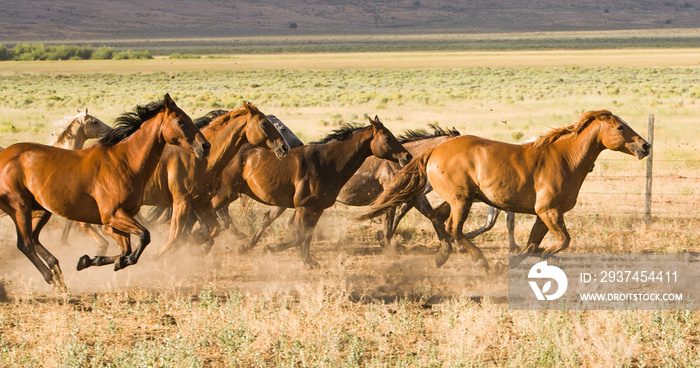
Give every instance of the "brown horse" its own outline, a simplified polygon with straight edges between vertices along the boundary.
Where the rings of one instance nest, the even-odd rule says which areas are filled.
[[[293,148],[285,159],[276,160],[269,151],[251,147],[241,151],[231,163],[239,175],[230,182],[224,183],[224,188],[213,198],[213,205],[217,209],[224,203],[231,203],[222,199],[227,198],[237,198],[241,192],[261,203],[282,208],[295,208],[296,212],[294,218],[297,238],[291,242],[279,245],[273,249],[278,251],[301,244],[301,258],[309,267],[319,267],[318,263],[310,255],[310,242],[316,225],[323,212],[334,204],[342,187],[359,168],[368,156],[372,155],[404,164],[412,157],[376,116],[367,127],[345,126],[337,130],[320,142]],[[250,249],[254,244],[242,248],[243,252]]]
[[[221,110],[213,111],[206,116],[195,121],[206,139],[211,143],[211,155],[205,160],[196,160],[180,147],[167,147],[158,163],[154,174],[148,182],[144,197],[144,205],[173,207],[168,241],[157,253],[158,257],[163,254],[179,241],[186,223],[192,212],[201,219],[200,224],[207,229],[203,232],[206,238],[201,240],[206,243],[205,252],[209,250],[213,242],[213,237],[219,232],[219,223],[211,203],[212,197],[219,191],[223,170],[243,145],[247,144],[273,151],[277,158],[285,157],[289,151],[289,147],[285,139],[265,114],[251,104],[244,102],[243,107],[229,112]]]
[[[348,182],[344,185],[337,198],[337,202],[351,206],[370,206],[389,184],[401,168],[398,163],[373,157],[368,158]],[[399,142],[405,147],[412,156],[417,157],[427,149],[431,149],[461,134],[455,130],[446,130],[432,124],[433,133],[429,133],[425,130],[408,130],[402,135],[398,137]],[[392,209],[386,212],[383,222],[384,228],[380,238],[380,246],[390,250],[397,250],[392,245],[391,241],[399,222],[405,213],[396,215],[396,211]],[[432,208],[424,193],[420,192],[413,198],[409,199],[410,208],[415,207],[426,217],[430,218]],[[446,236],[439,225],[434,227],[440,238]]]
[[[537,219],[531,231],[527,246],[522,253],[542,253],[547,256],[567,248],[570,242],[570,237],[564,223],[563,214],[574,207],[581,185],[601,151],[608,149],[634,155],[639,159],[649,155],[650,145],[627,125],[623,120],[606,110],[584,112],[577,123],[561,128],[554,129],[533,142],[520,145],[504,143],[473,136],[463,136],[455,138],[421,155],[400,171],[388,189],[384,191],[369,211],[359,218],[367,219],[378,215],[422,191],[429,181],[438,195],[450,204],[437,209],[437,216],[447,220],[446,231],[470,252],[473,260],[478,262],[489,272],[489,266],[481,251],[464,236],[462,229],[474,200],[480,200],[490,205],[507,211],[537,215]],[[435,260],[438,267],[446,262],[451,251],[451,244],[449,240],[442,242]],[[540,243],[549,230],[560,240],[556,246],[546,249],[540,248]]]
[[[102,138],[97,145],[81,150],[69,150],[32,143],[17,143],[0,152],[0,208],[12,218],[16,226],[18,247],[41,273],[47,282],[63,292],[67,291],[58,261],[39,241],[39,234],[53,212],[71,220],[105,225],[121,247],[122,255],[106,257],[82,256],[77,266],[78,270],[94,265],[115,264],[115,271],[134,264],[150,241],[149,231],[134,219],[141,206],[145,184],[153,172],[166,144],[181,145],[201,159],[209,154],[209,144],[190,119],[166,94],[163,101],[136,107],[135,112],[122,114],[117,120],[117,127]],[[140,245],[132,252],[129,234],[140,236]]]

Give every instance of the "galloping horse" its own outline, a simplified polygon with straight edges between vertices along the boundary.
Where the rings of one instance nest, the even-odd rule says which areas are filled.
[[[401,170],[388,189],[383,192],[370,210],[359,219],[368,219],[378,215],[422,191],[429,181],[438,195],[450,204],[436,209],[438,216],[446,219],[446,231],[472,254],[472,259],[489,271],[489,266],[481,251],[464,236],[462,229],[473,202],[479,200],[503,210],[538,215],[523,253],[541,253],[545,256],[558,252],[568,247],[570,238],[562,215],[574,207],[582,183],[599,154],[605,149],[627,153],[641,159],[649,154],[651,146],[622,120],[607,110],[585,112],[576,123],[569,126],[554,129],[533,142],[520,145],[504,143],[473,136],[460,136],[426,152]],[[436,257],[436,264],[439,268],[449,257],[452,247],[451,242],[447,240],[442,242]],[[540,248],[540,243],[549,230],[560,240],[556,246],[546,249]]]
[[[98,119],[88,114],[87,107],[84,112],[78,111],[77,115],[63,119],[55,124],[57,128],[57,133],[52,134],[52,140],[51,145],[57,147],[68,149],[77,150],[82,149],[85,143],[89,139],[99,138],[113,129]]]
[[[372,155],[404,164],[410,160],[411,156],[376,116],[367,127],[345,126],[340,128],[320,142],[293,148],[285,159],[277,160],[267,151],[250,147],[244,153],[242,149],[230,165],[235,165],[238,176],[231,182],[224,183],[231,198],[236,198],[240,192],[261,203],[282,208],[295,208],[296,212],[294,218],[297,238],[291,242],[279,245],[271,250],[280,251],[300,244],[302,260],[310,267],[319,267],[318,263],[310,256],[310,242],[316,225],[324,210],[334,204],[342,187],[359,168],[368,156]],[[223,203],[222,196],[216,195],[212,202],[216,210]],[[252,245],[242,247],[242,252],[252,248]]]
[[[206,253],[211,248],[214,236],[219,232],[219,223],[211,203],[212,198],[220,189],[222,172],[227,165],[245,143],[273,151],[277,158],[285,157],[289,151],[289,147],[285,139],[266,116],[252,104],[244,102],[243,107],[229,112],[221,110],[211,112],[205,117],[197,119],[196,123],[204,136],[211,144],[212,154],[205,160],[198,160],[193,158],[183,150],[177,147],[166,148],[155,170],[154,174],[148,182],[144,195],[144,205],[165,206],[173,208],[168,242],[157,252],[158,256],[162,255],[178,242],[192,211],[201,219],[200,224],[206,228],[205,232]]]
[[[162,101],[136,107],[134,112],[121,115],[116,121],[117,127],[102,138],[97,145],[81,150],[69,150],[32,143],[17,143],[0,152],[0,208],[14,220],[17,233],[17,246],[42,274],[46,282],[63,292],[67,291],[58,261],[39,241],[39,234],[53,212],[71,220],[105,225],[121,247],[122,253],[116,256],[80,257],[77,270],[96,265],[115,264],[115,271],[134,264],[150,241],[149,231],[134,219],[141,206],[145,184],[153,172],[166,144],[180,145],[201,159],[209,154],[209,144],[190,119],[166,93]],[[130,234],[140,236],[140,245],[132,252]]]
[[[242,238],[247,236],[233,226],[233,221],[230,216],[228,207],[231,202],[238,198],[237,197],[233,198],[227,197],[227,199],[223,199],[223,197],[219,197],[219,205],[217,211],[218,217],[223,227],[232,230],[235,235]],[[297,147],[302,146],[303,142],[279,119],[273,115],[267,115],[267,117],[273,124],[286,140],[290,149]],[[223,183],[228,183],[234,181],[237,175],[235,165],[228,165],[223,171],[221,179]],[[223,186],[220,190],[221,195],[225,196],[229,191],[227,186]]]
[[[337,201],[350,206],[370,206],[389,184],[401,168],[397,163],[375,157],[369,157],[355,174],[343,187],[338,196]],[[398,137],[399,142],[405,147],[412,156],[417,157],[427,149],[431,149],[461,134],[453,129],[444,130],[436,125],[430,125],[433,130],[432,134],[424,130],[408,130],[402,135]],[[383,223],[385,227],[379,244],[386,249],[393,250],[391,241],[394,233],[401,219],[406,212],[396,215],[394,209],[386,211]],[[430,219],[432,208],[424,193],[420,192],[413,198],[409,199],[409,209],[415,207],[426,217]],[[435,229],[439,237],[443,237],[442,227],[437,225]]]

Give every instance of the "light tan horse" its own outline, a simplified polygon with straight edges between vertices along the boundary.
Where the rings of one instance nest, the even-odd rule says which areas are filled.
[[[72,117],[66,118],[56,124],[57,128],[57,133],[52,134],[52,140],[50,144],[53,146],[67,149],[78,150],[83,148],[85,143],[89,139],[99,138],[113,129],[95,117],[88,114],[88,109],[86,108],[82,112],[78,110],[78,114]]]
[[[121,247],[121,255],[90,257],[84,254],[78,262],[77,270],[96,265],[115,264],[115,271],[134,264],[150,241],[150,232],[133,218],[141,208],[144,185],[153,172],[166,144],[180,145],[202,159],[209,154],[210,145],[191,120],[166,94],[163,101],[137,107],[133,113],[126,113],[117,119],[117,127],[101,139],[99,144],[82,150],[69,150],[33,143],[17,143],[0,152],[0,208],[14,220],[17,233],[17,246],[41,273],[46,281],[62,292],[67,291],[58,261],[39,241],[39,234],[54,212],[71,220],[105,225]],[[140,237],[140,245],[132,252],[130,238],[131,233]]]
[[[479,200],[502,210],[538,215],[530,234],[528,244],[523,253],[542,253],[546,256],[568,248],[571,239],[564,222],[563,214],[574,207],[581,186],[597,157],[604,149],[608,149],[634,155],[639,159],[648,156],[651,146],[622,120],[607,110],[585,112],[577,122],[569,126],[555,129],[540,137],[535,142],[520,145],[504,143],[473,136],[463,136],[455,138],[419,156],[398,173],[395,179],[377,200],[370,211],[359,218],[364,219],[375,217],[420,192],[429,180],[437,194],[449,204],[437,209],[436,216],[446,218],[447,233],[469,251],[473,259],[489,271],[488,263],[480,250],[466,238],[462,231],[464,223],[475,200]],[[452,247],[450,240],[443,242],[435,258],[438,267],[445,263],[449,257]],[[556,246],[546,249],[540,248],[540,243],[549,230],[560,240]]]

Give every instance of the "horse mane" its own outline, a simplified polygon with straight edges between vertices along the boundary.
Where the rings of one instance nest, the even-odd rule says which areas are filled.
[[[594,111],[590,111],[583,113],[577,122],[568,126],[562,127],[554,127],[544,134],[536,139],[533,144],[534,149],[551,144],[556,141],[565,137],[574,138],[584,130],[593,121],[603,116],[612,116],[611,112],[607,110],[598,110]]]
[[[113,130],[109,132],[99,139],[99,143],[104,146],[111,146],[124,140],[138,130],[144,122],[152,118],[165,108],[164,101],[160,101],[156,102],[152,102],[144,106],[140,105],[137,105],[132,112],[126,112],[119,116],[115,121],[115,126]]]
[[[51,138],[49,144],[55,144],[65,137],[68,133],[68,129],[76,118],[85,112],[81,112],[76,115],[72,116],[67,116],[53,123],[54,129],[53,133],[51,133]]]
[[[453,127],[452,129],[445,129],[441,127],[436,124],[429,124],[429,126],[434,131],[430,133],[425,129],[421,128],[421,129],[412,130],[412,129],[405,130],[403,134],[397,137],[397,139],[401,144],[405,143],[444,136],[458,136],[462,134]]]
[[[326,136],[318,141],[312,142],[309,144],[322,144],[327,143],[333,140],[343,141],[348,139],[356,132],[361,130],[365,130],[371,128],[371,125],[367,126],[363,126],[359,124],[355,123],[344,123],[338,128],[334,130]]]
[[[215,119],[228,113],[228,110],[219,109],[217,110],[213,110],[209,112],[205,115],[201,117],[197,118],[193,121],[196,127],[199,129],[203,128],[207,126]]]

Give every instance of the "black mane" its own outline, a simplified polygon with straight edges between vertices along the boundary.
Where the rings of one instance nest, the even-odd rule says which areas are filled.
[[[224,115],[228,113],[230,111],[220,109],[218,110],[213,110],[208,113],[205,115],[194,120],[194,122],[195,126],[199,129],[201,129],[207,126],[216,118]]]
[[[400,143],[404,143],[422,140],[432,138],[444,136],[459,136],[461,133],[454,128],[450,129],[445,129],[441,127],[436,124],[430,124],[429,126],[434,131],[430,134],[426,129],[408,130],[404,131],[404,133],[396,138]]]
[[[322,144],[327,143],[333,140],[343,141],[348,139],[357,131],[371,128],[371,126],[363,126],[356,123],[345,123],[340,127],[334,130],[325,137],[318,141],[310,143],[313,144]]]
[[[152,102],[144,106],[138,105],[135,107],[133,112],[125,112],[115,120],[115,124],[114,129],[103,136],[99,141],[99,143],[105,146],[111,146],[122,141],[139,129],[144,122],[152,118],[160,112],[166,106],[162,100],[157,102]]]

